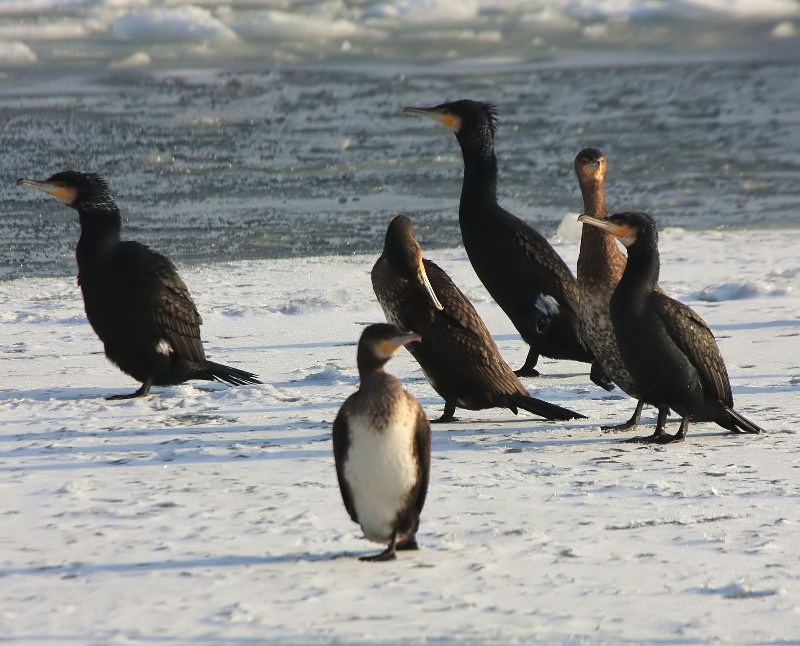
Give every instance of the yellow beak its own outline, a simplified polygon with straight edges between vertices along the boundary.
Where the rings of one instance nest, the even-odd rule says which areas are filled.
[[[429,118],[447,127],[452,130],[457,131],[461,121],[455,116],[450,113],[445,113],[436,108],[405,107],[402,111],[402,115],[416,115]]]
[[[16,182],[18,186],[32,188],[44,192],[55,197],[67,205],[71,205],[75,200],[77,196],[77,192],[75,188],[56,183],[52,183],[45,181],[41,181],[30,179],[20,179]]]
[[[599,218],[585,214],[583,214],[578,217],[578,221],[598,228],[620,239],[624,238],[628,235],[629,231],[628,227],[613,222],[604,218]]]

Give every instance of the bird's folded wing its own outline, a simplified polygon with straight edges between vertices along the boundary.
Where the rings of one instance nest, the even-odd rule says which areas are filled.
[[[659,292],[653,292],[652,301],[674,342],[695,366],[708,393],[712,393],[726,405],[732,406],[733,402],[731,388],[725,363],[713,334],[709,327],[699,314],[686,305]]]

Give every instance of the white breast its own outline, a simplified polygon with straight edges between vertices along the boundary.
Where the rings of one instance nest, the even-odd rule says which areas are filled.
[[[379,543],[389,543],[398,513],[408,502],[409,491],[416,484],[418,471],[414,458],[413,447],[416,419],[416,411],[412,401],[404,398],[402,404],[396,406],[383,430],[375,428],[375,421],[369,417],[356,415],[349,419],[350,444],[344,468],[344,475],[350,487],[357,516],[366,538]]]

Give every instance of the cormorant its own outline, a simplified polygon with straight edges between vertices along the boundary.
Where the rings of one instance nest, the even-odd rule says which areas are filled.
[[[579,220],[616,236],[628,249],[627,265],[610,302],[611,318],[621,354],[643,400],[657,407],[659,411],[655,434],[636,441],[666,443],[685,440],[689,421],[712,421],[731,432],[760,433],[762,429],[733,409],[733,398],[725,364],[713,335],[707,324],[693,310],[656,290],[660,267],[656,222],[645,213],[629,212],[611,215],[607,219],[581,215]],[[666,417],[671,407],[683,418],[675,436],[665,433]]]
[[[593,226],[583,224],[579,256],[577,264],[577,280],[579,292],[579,314],[581,335],[608,377],[628,395],[639,400],[631,418],[623,424],[604,428],[611,430],[625,430],[636,427],[640,420],[643,403],[623,360],[615,337],[610,315],[609,303],[626,265],[626,257],[613,237]],[[574,167],[582,194],[584,214],[604,219],[607,215],[604,187],[606,160],[602,152],[596,148],[586,148],[578,153],[574,161]]]
[[[402,114],[415,114],[430,118],[453,130],[462,150],[464,165],[464,172],[459,211],[459,222],[465,249],[477,275],[493,298],[508,316],[530,348],[524,364],[516,373],[521,376],[539,375],[535,368],[540,355],[558,359],[567,359],[591,363],[595,359],[581,338],[578,320],[578,288],[575,278],[565,263],[544,237],[526,223],[501,207],[497,200],[497,162],[494,150],[497,115],[494,105],[468,100],[460,100],[428,108],[405,108]],[[605,388],[613,387],[598,366],[593,366],[592,380]]]
[[[387,229],[383,253],[376,262],[371,273],[374,292],[389,322],[403,329],[413,329],[421,335],[421,340],[406,346],[418,362],[433,387],[445,401],[445,409],[438,422],[452,421],[456,406],[476,410],[496,407],[510,408],[516,415],[518,407],[549,419],[565,420],[584,417],[578,413],[530,396],[510,367],[506,364],[488,330],[472,304],[442,269],[432,262],[423,258],[421,249],[413,234],[412,223],[408,217],[399,215],[392,220]]]
[[[121,220],[119,208],[110,193],[106,181],[98,175],[68,170],[54,175],[44,181],[21,179],[16,184],[48,193],[78,211],[81,233],[77,246],[78,283],[82,291],[87,319],[104,345],[106,356],[124,372],[143,384],[137,391],[128,395],[114,395],[109,400],[146,396],[153,385],[173,385],[192,379],[214,380],[235,385],[261,383],[254,374],[207,360],[200,338],[201,318],[184,283],[169,259],[137,241],[120,241]]]
[[[357,362],[360,379],[359,389],[345,400],[333,423],[332,439],[338,481],[344,504],[352,520],[360,525],[367,539],[388,545],[386,550],[376,555],[360,558],[366,561],[382,561],[395,559],[395,550],[417,549],[416,534],[428,487],[431,449],[431,434],[429,422],[419,402],[403,388],[398,380],[385,372],[383,367],[400,346],[419,340],[419,334],[403,332],[391,324],[374,324],[365,328],[360,337],[357,354]]]

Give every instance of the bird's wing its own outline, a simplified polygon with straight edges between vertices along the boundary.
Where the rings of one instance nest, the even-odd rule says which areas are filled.
[[[347,456],[347,449],[349,442],[349,428],[346,415],[349,404],[350,398],[348,398],[340,409],[333,423],[332,439],[338,484],[345,507],[350,517],[354,522],[358,523],[358,520],[353,499],[352,493],[344,475],[344,466]]]
[[[654,292],[651,298],[657,312],[663,321],[672,339],[698,371],[705,390],[716,397],[727,406],[733,405],[731,388],[725,363],[713,334],[709,327],[699,314],[686,305],[660,292]]]
[[[547,239],[525,222],[508,212],[504,212],[505,217],[498,219],[497,224],[505,229],[505,235],[497,236],[498,253],[509,260],[525,278],[527,282],[539,290],[557,299],[562,306],[565,304],[577,313],[579,296],[577,282],[574,275],[565,262],[552,246]]]
[[[185,360],[198,362],[206,359],[200,336],[200,327],[202,320],[187,288],[172,262],[164,256],[138,243],[126,243],[129,264],[137,270],[134,278],[139,284],[139,290],[133,289],[142,301],[139,305],[146,312],[152,312],[152,324],[159,336],[163,336],[169,343],[176,354]]]
[[[420,514],[423,508],[428,490],[431,453],[431,435],[430,424],[428,419],[419,403],[414,399],[417,406],[417,418],[415,438],[415,448],[418,460],[419,468],[419,488],[415,504],[417,514]],[[407,396],[413,398],[408,392]]]
[[[443,305],[444,310],[437,310],[430,303],[425,292],[420,287],[415,298],[407,299],[402,314],[409,320],[410,328],[422,336],[423,343],[436,350],[446,361],[451,357],[457,357],[460,364],[464,364],[465,368],[479,372],[482,380],[488,380],[500,386],[500,390],[510,393],[524,392],[512,370],[503,359],[488,329],[470,301],[452,281],[446,273],[433,262],[425,260],[425,268],[434,290]],[[426,306],[419,306],[418,302],[424,302]]]

